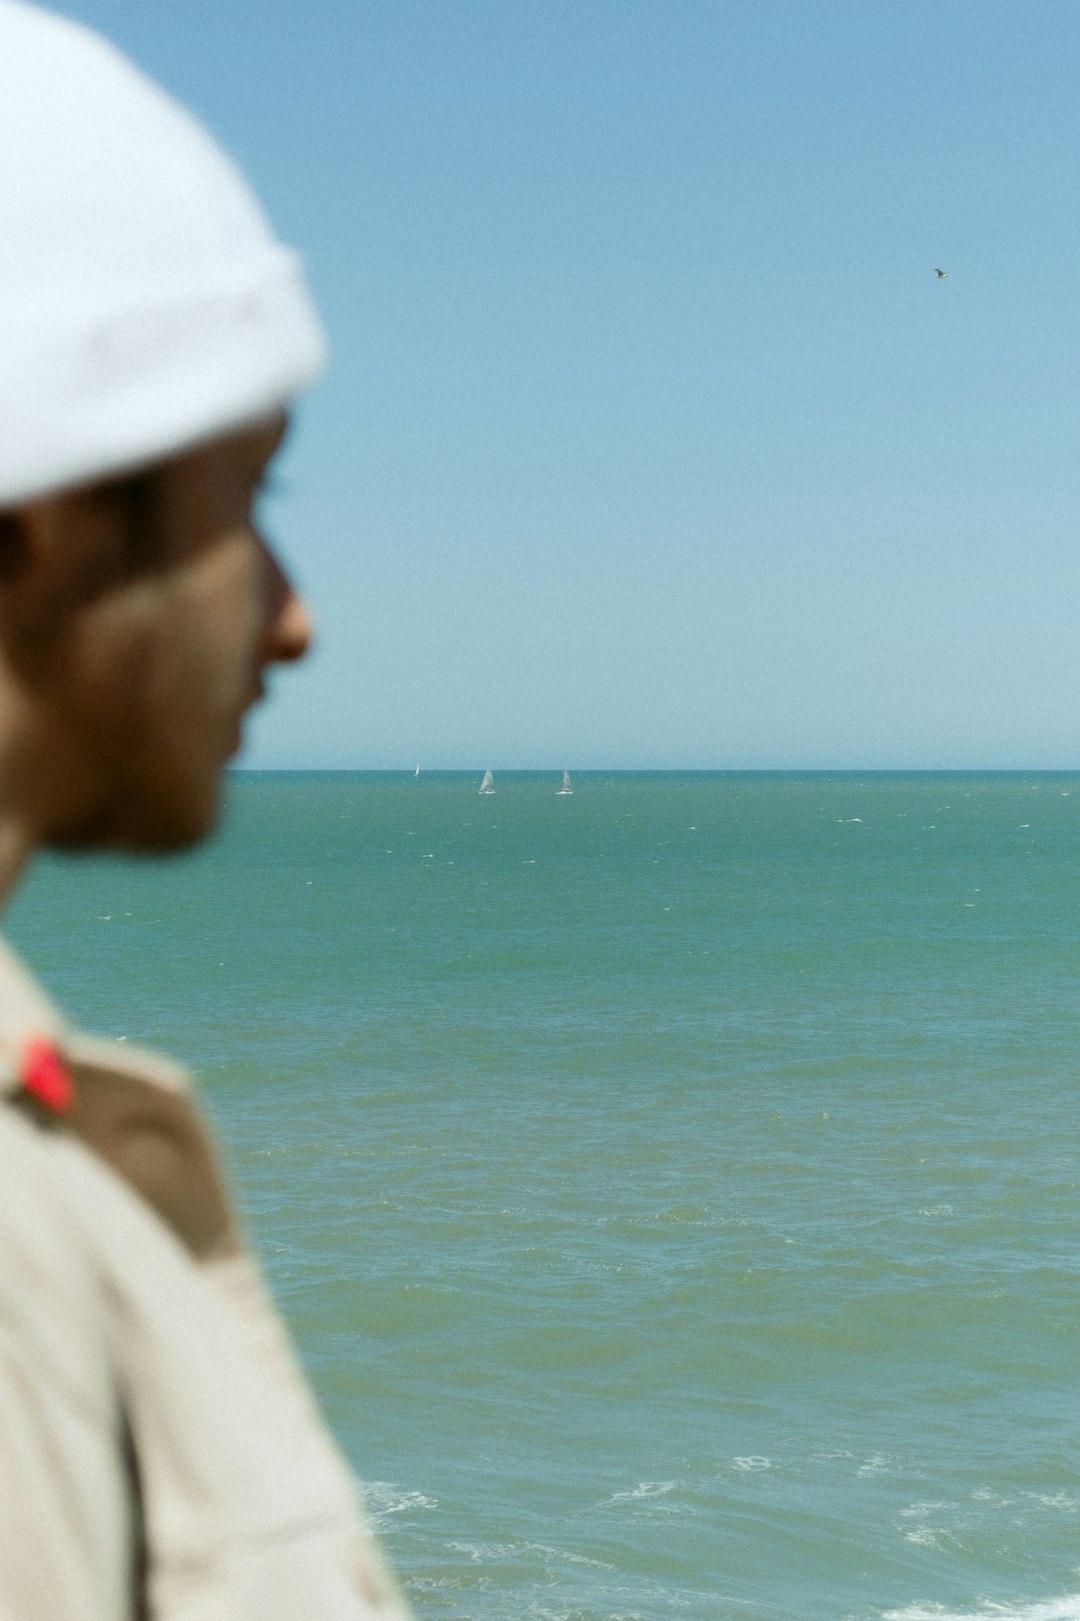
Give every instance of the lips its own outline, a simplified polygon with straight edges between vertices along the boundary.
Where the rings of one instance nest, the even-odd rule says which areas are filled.
[[[230,756],[238,752],[243,744],[243,722],[248,712],[256,705],[265,699],[267,692],[264,682],[259,679],[244,702],[242,708],[233,725],[228,742],[228,752]]]

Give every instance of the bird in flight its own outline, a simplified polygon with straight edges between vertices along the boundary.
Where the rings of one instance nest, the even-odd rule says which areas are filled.
[[[945,279],[948,273],[944,270],[939,268],[935,268],[935,276],[939,279]]]

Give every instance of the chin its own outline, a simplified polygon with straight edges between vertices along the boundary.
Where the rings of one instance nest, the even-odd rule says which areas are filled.
[[[129,781],[69,821],[50,830],[46,842],[54,849],[65,851],[117,851],[146,856],[178,854],[197,845],[213,832],[221,815],[221,770],[205,781],[169,780],[159,777],[143,782]]]

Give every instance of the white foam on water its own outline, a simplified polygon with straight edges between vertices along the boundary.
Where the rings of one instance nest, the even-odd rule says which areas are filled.
[[[549,1545],[527,1541],[496,1543],[477,1543],[457,1541],[449,1541],[446,1545],[450,1550],[464,1554],[471,1563],[496,1565],[503,1560],[519,1560],[524,1553],[539,1553],[564,1564],[589,1567],[607,1572],[617,1568],[610,1563]]]
[[[751,1456],[733,1457],[731,1466],[743,1472],[759,1472],[772,1468],[772,1462],[769,1458],[759,1455],[749,1455]]]
[[[517,1551],[517,1544],[477,1544],[458,1541],[450,1541],[446,1545],[450,1550],[464,1554],[472,1563],[495,1563],[501,1558],[511,1555]]]
[[[521,1613],[525,1621],[574,1621],[582,1613],[579,1609],[572,1612],[561,1606],[557,1609],[533,1603]],[[613,1611],[609,1621],[649,1621],[642,1611]]]
[[[946,1549],[950,1546],[958,1546],[958,1540],[954,1534],[946,1529],[922,1525],[904,1533],[904,1540],[913,1545],[941,1550]]]
[[[526,1551],[542,1553],[571,1565],[584,1566],[609,1571],[618,1568],[609,1562],[543,1544],[530,1542],[522,1545]]]
[[[378,1481],[363,1481],[363,1496],[370,1514],[376,1518],[414,1510],[432,1510],[438,1506],[438,1500],[418,1491],[407,1491],[391,1483]]]
[[[1010,1604],[989,1600],[981,1600],[973,1610],[956,1610],[935,1603],[919,1603],[899,1609],[882,1612],[881,1621],[1080,1621],[1080,1594],[1071,1594],[1057,1598]]]
[[[641,1482],[631,1490],[617,1493],[610,1498],[605,1505],[653,1498],[665,1495],[673,1490],[677,1484],[675,1480],[657,1482],[649,1481]]]

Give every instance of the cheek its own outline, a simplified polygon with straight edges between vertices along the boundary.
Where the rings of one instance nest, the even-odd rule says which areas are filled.
[[[261,622],[261,572],[255,547],[237,536],[155,579],[131,583],[88,608],[79,629],[74,666],[64,677],[73,707],[85,722],[108,733],[99,741],[110,750],[135,747],[152,734],[165,743],[171,728],[213,723],[215,709],[229,712],[249,696]]]
[[[88,721],[114,726],[117,743],[127,743],[134,728],[142,726],[144,716],[157,700],[170,643],[179,628],[169,600],[145,585],[135,585],[112,593],[86,610],[76,636],[69,668],[61,668],[60,675],[73,710]]]
[[[248,685],[252,666],[257,662],[266,611],[266,579],[259,547],[250,535],[246,534],[219,548],[185,583],[183,614],[186,621],[186,642],[194,657],[225,673],[234,668],[242,672]]]

